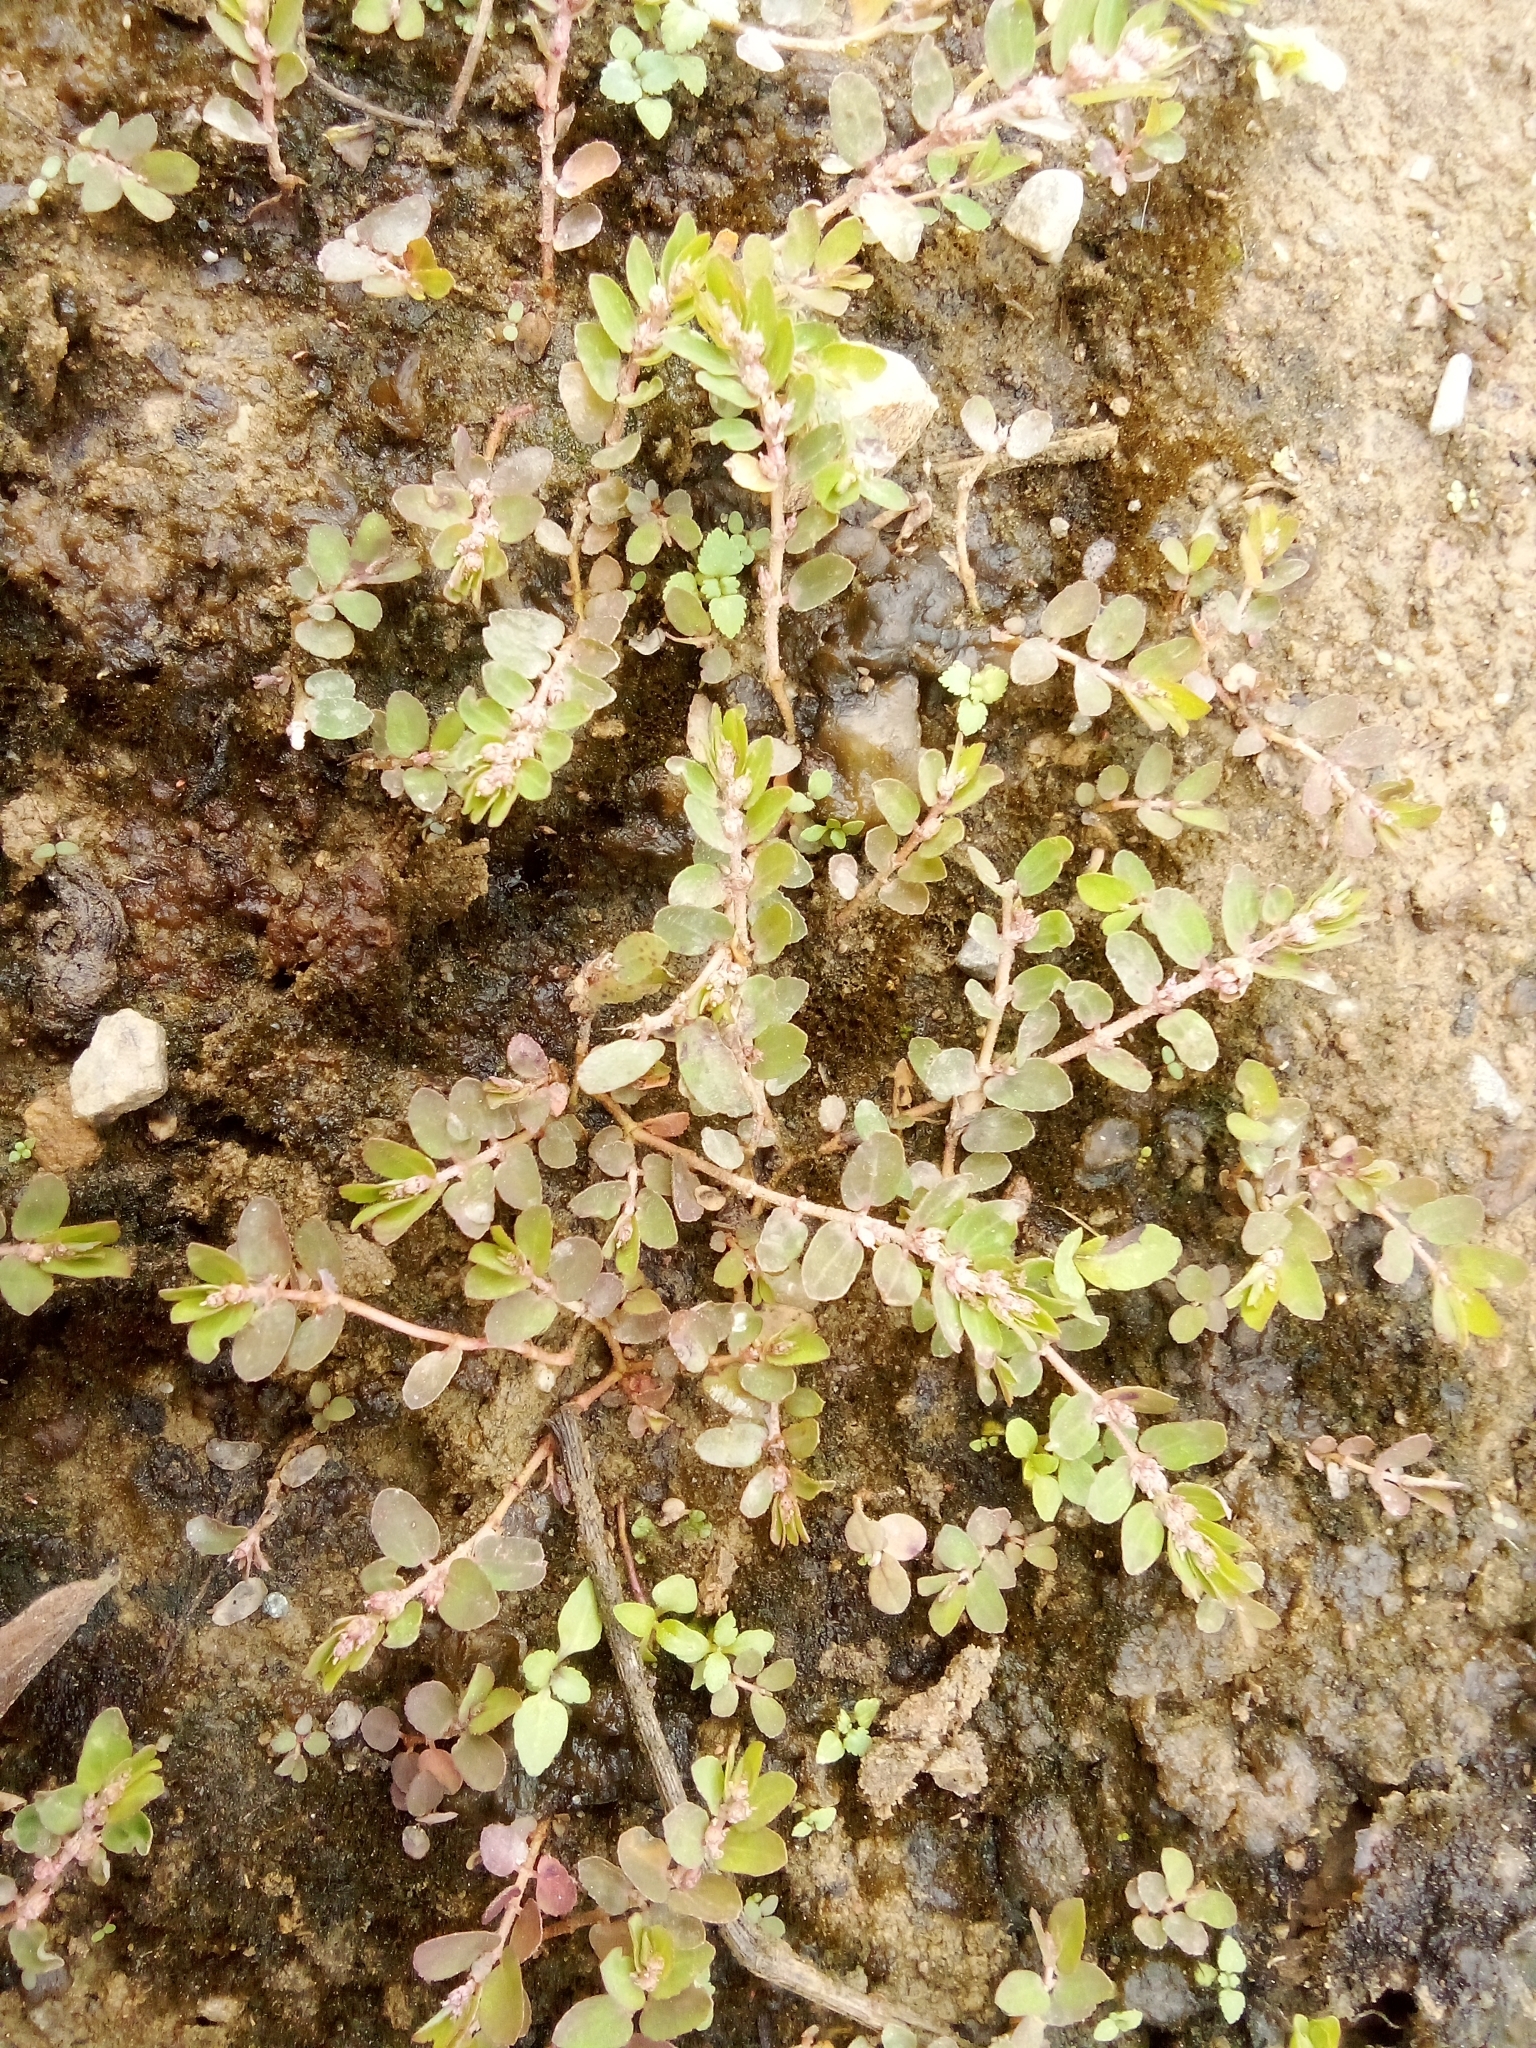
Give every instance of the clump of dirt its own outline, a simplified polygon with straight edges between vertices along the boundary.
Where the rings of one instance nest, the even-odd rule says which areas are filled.
[[[116,1562],[122,1582],[4,1720],[0,1781],[22,1791],[68,1771],[92,1714],[114,1701],[140,1736],[171,1735],[154,1853],[68,1903],[69,1986],[29,2003],[4,1965],[0,2034],[7,2042],[384,2043],[431,2009],[407,1962],[417,1940],[478,1921],[488,1889],[465,1865],[482,1821],[538,1806],[568,1861],[655,1812],[604,1654],[567,1750],[536,1786],[517,1771],[407,1857],[383,1757],[342,1744],[295,1787],[257,1739],[315,1702],[302,1666],[331,1619],[354,1604],[376,1489],[405,1485],[466,1531],[535,1444],[548,1404],[529,1379],[469,1361],[432,1409],[402,1407],[405,1341],[353,1323],[325,1374],[357,1407],[268,1544],[283,1609],[228,1630],[209,1621],[227,1576],[184,1542],[190,1515],[253,1518],[275,1455],[311,1420],[303,1389],[191,1361],[157,1301],[192,1237],[224,1243],[251,1194],[336,1217],[368,1136],[397,1136],[413,1089],[497,1070],[513,1031],[571,1057],[571,974],[653,914],[690,843],[670,777],[694,683],[683,649],[646,658],[543,803],[486,838],[409,817],[332,746],[287,747],[283,692],[252,687],[288,645],[287,575],[317,520],[350,525],[512,406],[568,486],[585,471],[555,392],[586,265],[564,258],[552,349],[530,364],[502,339],[504,309],[536,268],[537,171],[524,45],[499,21],[468,118],[452,138],[390,128],[357,172],[321,139],[335,107],[305,91],[284,112],[304,190],[273,209],[259,163],[189,122],[218,69],[193,8],[78,1],[0,23],[6,103],[46,125],[144,105],[205,170],[167,225],[21,205],[40,145],[0,110],[1,822],[8,888],[0,907],[0,1139],[71,1145],[73,1217],[115,1215],[139,1256],[133,1281],[61,1290],[24,1326],[0,1309],[0,1610]],[[1081,1893],[1096,1948],[1158,2040],[1231,2041],[1207,1991],[1132,1940],[1123,1886],[1175,1841],[1239,1903],[1251,2041],[1272,2048],[1297,2010],[1350,2016],[1349,2041],[1516,2048],[1536,2013],[1536,1846],[1528,1808],[1536,1706],[1532,1365],[1520,1331],[1463,1355],[1435,1342],[1425,1299],[1381,1293],[1369,1223],[1329,1267],[1330,1317],[1171,1346],[1159,1300],[1120,1299],[1107,1354],[1119,1383],[1150,1382],[1226,1421],[1236,1461],[1225,1479],[1283,1622],[1261,1641],[1201,1636],[1165,1576],[1130,1580],[1085,1514],[1063,1510],[1060,1568],[1013,1593],[1010,1633],[951,1714],[952,1643],[872,1609],[840,1534],[848,1495],[950,1521],[1018,1492],[964,1379],[869,1302],[830,1307],[822,1479],[805,1548],[773,1554],[678,1428],[633,1434],[615,1393],[591,1417],[604,1495],[650,1517],[639,1568],[693,1573],[800,1668],[780,1760],[833,1825],[795,1843],[780,1902],[793,1941],[827,1967],[952,2007],[984,2039],[996,1980],[1032,1956],[1027,1913]],[[1294,493],[1317,564],[1265,654],[1290,689],[1348,688],[1407,733],[1412,773],[1446,808],[1436,832],[1373,870],[1381,914],[1325,999],[1270,989],[1231,1019],[1223,1049],[1267,1057],[1330,1123],[1488,1203],[1512,1249],[1532,1250],[1536,1091],[1531,659],[1536,417],[1527,155],[1536,109],[1520,12],[1317,0],[1307,16],[1351,64],[1349,89],[1263,106],[1204,64],[1188,79],[1190,158],[1124,203],[1093,182],[1080,235],[1059,270],[1036,265],[1002,234],[931,233],[916,264],[881,262],[849,326],[914,358],[953,421],[968,395],[1120,429],[1111,459],[993,479],[976,494],[970,547],[989,614],[1030,608],[1114,545],[1110,588],[1159,588],[1158,542],[1257,484]],[[568,74],[581,139],[610,134],[626,155],[590,265],[616,271],[630,231],[779,227],[825,143],[827,66],[812,59],[771,80],[722,61],[703,106],[654,144],[594,89],[614,12],[597,11]],[[1026,1155],[1039,1236],[1161,1220],[1205,1261],[1235,1252],[1225,1065],[1133,1099],[1090,1081]],[[898,690],[932,743],[947,730],[940,671],[989,647],[936,543],[870,550],[849,598],[786,635],[809,745],[852,697]],[[807,1028],[826,1088],[878,1096],[910,1035],[969,1027],[955,958],[980,892],[954,877],[928,915],[806,941]],[[1117,728],[1068,736],[1064,700],[1014,692],[987,730],[1008,779],[973,834],[1002,863],[1049,830],[1112,853],[1120,838],[1078,811],[1077,783],[1140,750]],[[368,207],[422,188],[456,291],[437,306],[332,299],[312,252]],[[545,1642],[579,1564],[567,1515],[547,1493],[519,1511],[550,1552],[549,1579],[468,1644],[433,1623],[353,1688],[364,1705]],[[1331,860],[1267,761],[1227,766],[1228,842],[1141,850],[1212,901],[1229,858],[1304,883]],[[68,1128],[67,1066],[107,994],[165,1023],[173,1080],[165,1102],[93,1134]],[[1299,1449],[1315,1433],[1412,1429],[1465,1485],[1454,1521],[1331,1499]],[[479,670],[475,625],[414,587],[391,591],[358,673],[371,700],[407,685],[439,712]],[[308,10],[322,71],[393,107],[441,108],[463,49],[449,11],[413,46],[357,36],[339,4]],[[390,1255],[354,1239],[346,1286],[427,1323],[461,1315],[461,1239],[434,1215]],[[935,1753],[900,1799],[814,1760],[817,1730],[868,1693]],[[723,513],[736,503],[690,438],[681,382],[655,401],[658,483]],[[718,1963],[715,2040],[791,2042],[812,2015]],[[811,1196],[834,1193],[810,1084],[786,1100],[786,1146]],[[1456,348],[1474,357],[1468,426],[1446,441],[1425,432],[1441,365]],[[669,1307],[709,1287],[705,1229],[647,1267]],[[587,1972],[576,1942],[533,1973],[539,2036]],[[663,1673],[662,1721],[686,1757],[700,1702]],[[228,1473],[206,1455],[214,1439],[258,1442],[260,1461]],[[1511,1110],[1478,1107],[1474,1060],[1504,1078]],[[0,1166],[7,1211],[30,1167]]]

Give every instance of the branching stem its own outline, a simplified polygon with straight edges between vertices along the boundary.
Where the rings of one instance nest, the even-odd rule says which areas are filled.
[[[338,1306],[346,1313],[421,1342],[473,1352],[505,1349],[550,1368],[563,1368],[574,1360],[574,1345],[557,1354],[526,1343],[493,1345],[487,1338],[417,1324],[349,1296],[328,1285],[310,1289],[294,1287],[285,1282],[268,1280],[241,1285],[232,1284],[218,1291],[226,1305],[248,1300],[263,1308],[281,1300],[319,1313]],[[548,1282],[530,1274],[530,1285],[551,1297],[554,1291]]]
[[[377,120],[402,127],[427,132],[436,132],[436,124],[430,120],[397,112],[353,93],[324,78],[311,66],[308,81],[325,96],[348,108]]]
[[[270,177],[285,193],[303,182],[288,171],[282,157],[276,116],[277,98],[274,62],[276,53],[264,34],[268,10],[265,0],[246,0],[245,37],[254,57],[254,73],[260,96],[260,123],[264,137]]]
[[[271,1569],[262,1547],[262,1538],[278,1519],[286,1491],[282,1476],[294,1458],[315,1441],[315,1431],[307,1429],[289,1443],[283,1452],[269,1479],[263,1508],[256,1521],[228,1557],[229,1564],[240,1571],[242,1577],[248,1577],[254,1572],[264,1572]]]
[[[447,135],[456,127],[466,101],[488,36],[494,0],[481,0],[467,50],[443,121],[442,132]]]
[[[555,240],[558,198],[555,154],[559,140],[560,97],[574,22],[586,0],[558,0],[548,31],[548,47],[543,75],[534,91],[540,111],[539,131],[541,204],[540,225],[541,271],[541,295],[547,302],[554,299]]]
[[[605,1633],[636,1736],[649,1765],[667,1813],[689,1801],[682,1777],[657,1715],[650,1682],[641,1663],[635,1640],[614,1618],[614,1610],[623,1600],[623,1590],[609,1545],[605,1515],[596,1490],[578,1410],[573,1403],[558,1411],[550,1424],[571,1494],[581,1548],[598,1593]],[[742,1967],[768,1984],[849,2019],[876,2036],[893,2023],[931,2034],[953,2030],[951,2018],[919,2014],[840,1984],[782,1942],[769,1943],[742,1920],[721,1925],[718,1933]]]
[[[957,483],[954,522],[956,570],[970,608],[979,617],[983,615],[975,573],[969,557],[967,531],[970,500],[975,487],[992,459],[990,454],[982,454],[962,467]]]

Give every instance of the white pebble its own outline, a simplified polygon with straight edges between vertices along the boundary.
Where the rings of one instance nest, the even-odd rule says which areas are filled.
[[[1469,1062],[1468,1081],[1474,1109],[1495,1111],[1510,1123],[1518,1121],[1523,1114],[1524,1106],[1513,1094],[1504,1078],[1483,1054],[1474,1054]]]
[[[1082,571],[1085,579],[1096,582],[1101,581],[1115,561],[1117,553],[1116,543],[1107,538],[1099,538],[1092,542],[1085,551],[1082,560]]]
[[[1450,433],[1462,424],[1464,419],[1473,365],[1471,355],[1459,351],[1450,358],[1443,373],[1429,424],[1429,434],[1438,436]]]
[[[1024,182],[1007,209],[1001,224],[1008,233],[1053,265],[1060,262],[1070,244],[1081,215],[1084,195],[1084,179],[1075,171],[1059,168],[1041,171]]]
[[[91,1042],[71,1070],[71,1100],[76,1117],[103,1123],[153,1103],[166,1093],[168,1086],[167,1045],[164,1026],[134,1010],[125,1009],[99,1019]]]

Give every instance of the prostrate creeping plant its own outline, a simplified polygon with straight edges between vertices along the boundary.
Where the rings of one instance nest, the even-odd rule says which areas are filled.
[[[1234,862],[1209,892],[1180,887],[1166,850],[1185,833],[1226,834],[1233,758],[1266,757],[1347,864],[1394,851],[1437,815],[1393,770],[1401,743],[1350,696],[1298,703],[1257,665],[1286,593],[1306,572],[1299,515],[1259,494],[1162,543],[1163,589],[1110,595],[1088,574],[1014,615],[988,617],[966,532],[983,478],[1050,452],[1053,416],[969,398],[947,552],[975,638],[940,673],[921,748],[849,803],[811,749],[791,624],[849,593],[872,532],[905,546],[934,508],[915,481],[937,402],[915,365],[847,320],[884,260],[913,261],[930,229],[985,232],[1019,174],[1063,154],[1122,197],[1183,160],[1187,119],[1176,85],[1200,53],[1242,53],[1266,99],[1295,77],[1338,89],[1340,68],[1305,30],[1252,28],[1244,0],[1062,0],[1040,20],[1027,0],[992,0],[957,74],[945,14],[916,5],[767,0],[753,22],[730,0],[643,0],[611,34],[598,90],[660,139],[728,57],[765,73],[830,57],[822,185],[768,233],[703,227],[687,212],[585,278],[566,350],[557,264],[603,231],[592,193],[624,166],[612,142],[571,144],[565,77],[585,0],[542,0],[526,20],[539,166],[538,304],[507,324],[525,363],[556,345],[564,431],[519,441],[510,410],[401,484],[353,529],[316,523],[286,580],[294,663],[289,746],[340,746],[412,830],[511,832],[557,789],[598,713],[644,690],[644,662],[669,649],[698,685],[662,774],[690,844],[642,924],[573,966],[559,1042],[513,1034],[503,1070],[416,1088],[401,1133],[359,1141],[350,1228],[392,1248],[419,1224],[462,1240],[461,1309],[420,1323],[347,1289],[336,1227],[257,1195],[165,1294],[199,1364],[304,1388],[307,1429],[278,1454],[256,1519],[191,1518],[187,1541],[240,1574],[212,1617],[234,1627],[263,1608],[268,1539],[286,1497],[319,1474],[357,1404],[316,1373],[364,1325],[395,1348],[407,1412],[451,1401],[464,1360],[528,1377],[549,1425],[496,1503],[453,1538],[410,1490],[383,1486],[368,1515],[378,1554],[307,1660],[318,1688],[392,1687],[395,1702],[284,1714],[265,1740],[286,1788],[354,1735],[387,1766],[406,1853],[518,1769],[535,1799],[593,1693],[587,1665],[604,1643],[657,1788],[658,1816],[570,1868],[552,1849],[554,1810],[483,1822],[474,1867],[500,1884],[476,1926],[423,1938],[413,1965],[441,2000],[414,2037],[441,2048],[517,2042],[534,2024],[524,1971],[552,1941],[585,1932],[594,1967],[551,2029],[555,2048],[674,2041],[711,2024],[716,1938],[754,1973],[911,2048],[911,2017],[826,1976],[788,1947],[778,1899],[738,1887],[786,1868],[781,1814],[804,1843],[838,1817],[767,1759],[769,1742],[823,1770],[878,1743],[879,1695],[839,1708],[811,1744],[796,1663],[755,1604],[675,1569],[646,1590],[618,1503],[627,1599],[581,1450],[578,1417],[625,1397],[638,1448],[668,1437],[772,1554],[801,1547],[828,1516],[876,1614],[980,1652],[1081,1562],[1066,1537],[1105,1530],[1134,1578],[1164,1561],[1201,1632],[1274,1630],[1264,1562],[1232,1519],[1226,1426],[1097,1364],[1125,1296],[1161,1288],[1175,1345],[1329,1313],[1323,1277],[1344,1224],[1377,1226],[1384,1284],[1427,1283],[1434,1334],[1451,1346],[1493,1336],[1522,1261],[1483,1241],[1484,1211],[1346,1137],[1311,1138],[1307,1104],[1251,1057],[1231,1077],[1241,1263],[1200,1265],[1156,1215],[1109,1234],[1036,1201],[1023,1175],[1042,1124],[1092,1087],[1143,1098],[1221,1067],[1220,1023],[1272,981],[1331,991],[1326,956],[1359,939],[1370,898],[1341,867],[1296,882]],[[915,1337],[992,1412],[973,1447],[1005,1446],[1004,1483],[925,1520],[846,1480],[834,1345],[843,1300]],[[810,980],[818,952],[932,913],[950,891],[972,900],[954,1012],[886,1047],[888,1097],[834,1095]],[[147,1848],[160,1764],[110,1711],[93,1724],[76,1780],[20,1808],[6,1838],[35,1867],[0,1903],[29,1979],[56,1967],[41,1921],[68,1868]],[[279,110],[312,75],[300,0],[217,0],[208,17],[241,98],[214,93],[202,119],[295,190]],[[1110,2042],[1142,2023],[1087,1948],[1081,1899],[1031,1918],[1039,1956],[996,1987],[1019,2048],[1080,2023]],[[1136,1941],[1189,1956],[1229,2024],[1245,2009],[1236,1903],[1171,1846],[1126,1889]],[[362,211],[314,253],[326,289],[426,309],[456,287],[427,237],[434,200],[424,190]],[[115,1223],[65,1226],[66,1187],[42,1173],[22,1192],[0,1251],[0,1297],[29,1316],[63,1279],[124,1276]],[[550,1568],[513,1508],[559,1465],[583,1551],[546,1636],[405,1682],[405,1659],[490,1629]],[[1065,832],[1000,823],[1007,728],[1028,712],[1124,753],[1079,782]],[[160,221],[197,169],[110,112],[79,136],[67,173],[91,213],[120,198]],[[1314,1437],[1303,1454],[1337,1500],[1362,1478],[1391,1517],[1457,1492],[1415,1432],[1378,1453],[1370,1436]],[[375,690],[362,643],[402,604],[455,633],[468,620],[485,657],[450,702],[407,674]],[[655,1682],[701,1702],[689,1793],[654,1714]],[[428,26],[419,0],[355,0],[354,28],[411,48]],[[494,10],[482,0],[442,135],[463,112]],[[663,484],[678,435],[698,452],[687,490]],[[1296,2018],[1294,2040],[1327,2048],[1337,2022]],[[886,98],[896,52],[905,84],[900,118]]]

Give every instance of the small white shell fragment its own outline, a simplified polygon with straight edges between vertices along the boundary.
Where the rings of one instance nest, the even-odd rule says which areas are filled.
[[[267,1596],[266,1584],[258,1576],[242,1581],[230,1589],[216,1604],[210,1612],[210,1619],[214,1626],[229,1627],[250,1618],[263,1604]]]
[[[329,1458],[329,1451],[323,1445],[315,1445],[291,1459],[281,1472],[282,1483],[289,1489],[297,1489],[308,1483],[323,1469]]]
[[[1461,425],[1464,419],[1473,365],[1471,355],[1459,351],[1450,358],[1442,375],[1428,429],[1429,433],[1436,436],[1448,434]]]
[[[261,1444],[250,1440],[231,1440],[214,1438],[204,1446],[209,1463],[224,1471],[232,1473],[244,1470],[260,1456]]]
[[[1519,1121],[1525,1107],[1513,1094],[1504,1078],[1483,1054],[1474,1054],[1469,1062],[1467,1078],[1474,1109],[1495,1111],[1509,1122]]]
[[[1078,173],[1061,167],[1038,172],[1023,183],[1001,220],[1005,230],[1052,265],[1060,262],[1070,244],[1081,215],[1084,196],[1084,181]]]

